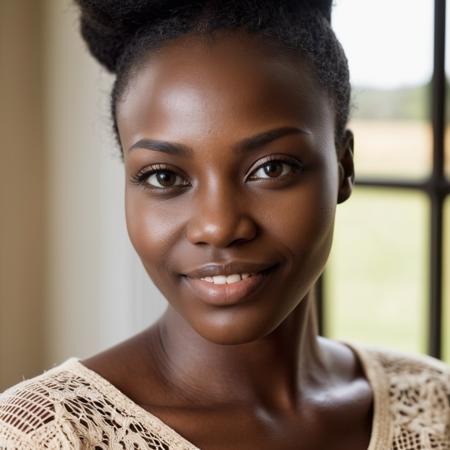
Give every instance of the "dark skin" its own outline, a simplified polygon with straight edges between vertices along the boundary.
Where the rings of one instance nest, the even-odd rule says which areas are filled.
[[[350,197],[354,178],[352,134],[348,130],[336,148],[334,104],[318,82],[306,62],[298,55],[263,42],[261,38],[238,32],[219,32],[211,41],[191,34],[167,43],[160,51],[152,53],[136,71],[118,105],[117,121],[124,155],[126,178],[126,216],[129,236],[149,276],[168,300],[167,310],[155,324],[129,340],[81,363],[102,375],[134,401],[201,449],[364,450],[369,447],[373,402],[371,388],[354,353],[344,344],[318,337],[312,293],[313,286],[325,266],[331,247],[336,206]],[[263,289],[243,303],[217,306],[200,301],[186,285],[183,274],[206,263],[239,260],[275,263]],[[183,146],[185,155],[156,151],[149,139]],[[253,148],[239,151],[248,138],[281,128],[268,139],[253,140]],[[160,174],[147,174],[141,185],[130,179],[140,172],[156,168]],[[263,169],[271,158],[270,170]]]

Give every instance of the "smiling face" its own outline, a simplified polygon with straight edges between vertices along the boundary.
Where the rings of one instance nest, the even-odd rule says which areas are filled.
[[[172,306],[201,336],[215,343],[230,344],[249,342],[265,336],[278,327],[301,302],[323,270],[330,251],[340,181],[334,138],[334,111],[328,96],[318,85],[308,66],[297,57],[265,43],[259,38],[235,32],[219,35],[212,41],[188,35],[168,43],[159,52],[153,52],[132,78],[118,105],[117,123],[124,154],[126,177],[126,217],[129,236],[148,274]],[[209,263],[230,264],[221,270],[229,273],[269,271],[224,287],[199,280],[202,276],[218,274]]]

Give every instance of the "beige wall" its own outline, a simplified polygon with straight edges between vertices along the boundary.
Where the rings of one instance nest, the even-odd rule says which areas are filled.
[[[46,171],[44,160],[43,132],[41,58],[42,49],[41,31],[41,9],[37,1],[0,0],[0,7],[0,389],[16,380],[18,376],[31,374],[43,367],[43,324],[44,292],[43,273],[45,258],[44,225]]]
[[[123,170],[111,132],[109,116],[109,95],[112,77],[104,72],[88,54],[78,32],[77,12],[71,0],[0,0],[0,245],[0,391],[24,377],[32,376],[70,356],[86,357],[124,339],[155,320],[165,307],[165,301],[148,279],[131,247],[126,232],[123,203]]]

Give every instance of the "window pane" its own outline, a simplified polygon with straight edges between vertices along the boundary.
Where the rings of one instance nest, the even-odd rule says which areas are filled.
[[[445,360],[450,363],[450,196],[448,196],[445,203],[444,216],[444,264],[443,268],[444,276],[444,321],[442,325],[443,327],[443,347]]]
[[[356,178],[367,177],[381,177],[418,179],[426,176],[431,170],[431,159],[432,129],[430,124],[424,120],[368,120],[355,118],[350,122],[349,127],[355,134],[355,164]]]
[[[433,60],[433,1],[419,0],[412,2],[408,0],[340,0],[334,9],[333,26],[347,54],[354,89],[353,102],[355,106],[350,127],[355,131],[355,156],[357,177],[397,177],[416,179],[426,177],[431,172],[431,128],[429,122],[429,99]],[[399,23],[403,24],[399,34]]]
[[[428,206],[426,197],[417,193],[379,189],[357,188],[350,199],[345,203],[338,205],[333,246],[325,277],[326,301],[325,325],[327,334],[336,339],[352,340],[395,348],[406,351],[426,352],[427,282],[428,254],[427,250]]]

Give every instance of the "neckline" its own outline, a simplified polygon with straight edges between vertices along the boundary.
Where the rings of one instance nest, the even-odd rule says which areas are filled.
[[[392,433],[389,412],[389,398],[387,377],[378,360],[367,353],[365,349],[356,344],[343,341],[338,341],[353,352],[361,364],[364,374],[373,392],[374,409],[368,450],[377,450],[389,448]],[[101,386],[101,392],[113,402],[117,402],[145,423],[148,424],[172,445],[176,445],[173,450],[201,450],[156,416],[140,406],[101,375],[85,366],[77,357],[70,357],[61,366],[83,376],[93,381],[97,387]]]
[[[201,450],[156,416],[145,409],[135,402],[102,376],[89,368],[80,362],[79,358],[75,357],[71,357],[65,361],[62,365],[65,369],[70,370],[75,374],[84,376],[87,380],[91,380],[100,391],[104,395],[114,404],[118,402],[123,408],[134,413],[132,414],[144,423],[149,425],[151,430],[156,432],[171,445],[170,449],[179,450]]]

